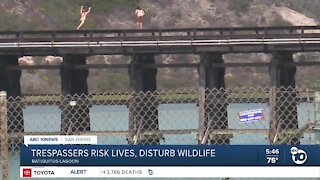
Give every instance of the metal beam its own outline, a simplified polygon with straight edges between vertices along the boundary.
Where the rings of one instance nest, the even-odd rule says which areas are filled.
[[[269,67],[271,63],[267,62],[243,62],[235,63],[231,62],[233,63],[212,63],[212,67],[218,68],[233,67]],[[113,69],[117,68],[121,69],[130,67],[129,66],[129,64],[88,64],[84,65],[74,65],[74,69],[104,69],[113,68]],[[169,64],[144,64],[143,67],[146,68],[198,68],[199,64],[197,63],[171,63]],[[5,68],[9,70],[23,70],[44,69],[49,69],[47,70],[56,69],[60,69],[61,65],[21,65],[19,66],[6,66]],[[316,61],[307,61],[305,62],[300,62],[284,63],[281,65],[285,67],[302,66],[320,66],[320,62]]]
[[[229,129],[227,130],[214,130],[210,133],[215,134],[264,134],[268,134],[268,129]],[[170,135],[177,134],[177,135],[184,134],[191,134],[196,136],[198,132],[197,133],[197,129],[174,129],[172,130],[161,130],[149,132],[144,132],[144,134],[156,134],[160,135],[167,134],[165,135],[172,134]],[[88,132],[78,132],[74,134],[81,135],[88,135],[107,136],[124,136],[126,137],[129,133],[129,131],[92,131]],[[15,133],[11,133],[10,132],[9,137],[22,137],[26,135],[61,135],[60,132],[56,131],[58,132],[33,132]],[[319,129],[307,129],[303,132],[310,134],[310,133],[314,133]],[[295,133],[297,131],[291,131],[291,133]],[[290,133],[290,131],[287,132]]]
[[[40,31],[1,31],[0,36],[9,37],[18,37],[16,38],[32,37],[36,36],[41,37],[51,37],[53,38],[74,35],[72,36],[90,37],[111,35],[122,36],[127,36],[139,34],[145,35],[149,34],[154,36],[159,35],[164,36],[169,33],[184,33],[190,36],[197,36],[198,34],[205,33],[227,34],[231,35],[238,34],[273,34],[281,32],[284,33],[299,33],[304,34],[310,31],[319,30],[320,28],[319,26],[275,26],[271,27],[233,27],[211,28],[192,28],[158,29],[143,29],[139,30],[135,29],[120,29],[98,30],[83,30],[75,31],[71,30],[63,31],[52,30]]]

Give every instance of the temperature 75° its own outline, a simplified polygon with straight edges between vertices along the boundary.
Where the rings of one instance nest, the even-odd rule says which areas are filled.
[[[270,164],[274,164],[278,161],[278,157],[267,157],[267,163]]]

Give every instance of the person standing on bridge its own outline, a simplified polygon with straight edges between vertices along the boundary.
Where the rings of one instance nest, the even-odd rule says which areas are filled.
[[[138,6],[135,11],[136,20],[137,28],[138,29],[142,29],[143,25],[143,18],[145,14],[144,10]]]
[[[89,12],[90,14],[91,8],[90,6],[88,9],[88,11],[85,10],[83,6],[81,6],[80,13],[80,23],[78,27],[77,28],[78,31],[84,23],[86,19],[86,17],[88,14]]]

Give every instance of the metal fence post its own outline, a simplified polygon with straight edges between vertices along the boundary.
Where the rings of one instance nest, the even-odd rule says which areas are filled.
[[[4,180],[8,180],[9,178],[9,159],[8,144],[8,140],[7,121],[7,94],[5,91],[1,91],[0,94],[0,137],[1,145],[0,143],[1,154],[2,172],[2,179]]]
[[[315,97],[316,109],[316,120],[315,127],[316,129],[320,129],[320,80],[318,80],[315,85],[316,87]],[[320,131],[319,131],[315,133],[316,144],[320,144]]]
[[[205,93],[206,89],[202,86],[200,87],[199,98],[199,118],[200,118],[199,122],[198,139],[199,144],[206,144],[207,142],[207,138],[205,138],[205,116]]]
[[[268,136],[270,144],[276,144],[278,140],[278,132],[277,134],[278,127],[277,129],[278,124],[279,123],[277,123],[279,119],[278,119],[276,111],[276,96],[277,90],[275,86],[274,86],[270,88],[269,104],[270,110],[270,120]]]

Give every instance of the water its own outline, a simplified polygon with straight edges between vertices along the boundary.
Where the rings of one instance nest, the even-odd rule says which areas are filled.
[[[229,104],[228,109],[228,117],[229,127],[235,129],[269,129],[269,107],[264,103],[255,103],[253,104]],[[175,129],[197,129],[199,114],[197,104],[161,104],[159,107],[159,121],[160,129],[166,130]],[[128,110],[126,106],[117,105],[107,106],[102,105],[100,106],[92,106],[90,109],[91,131],[118,130],[128,130]],[[60,109],[55,106],[29,106],[24,109],[25,127],[25,132],[51,132],[60,131]],[[268,144],[268,142],[266,134],[235,134],[231,140],[231,144]],[[261,107],[264,111],[265,119],[260,121],[245,123],[240,123],[236,114],[240,111],[255,109],[259,109]],[[160,144],[197,144],[196,134],[181,134],[179,135],[164,135],[164,140]],[[298,119],[300,127],[310,121],[314,121],[314,106],[310,103],[303,103],[298,106]],[[10,155],[10,179],[14,180],[19,178],[19,153],[17,152]],[[125,136],[109,136],[107,137],[98,137],[98,144],[128,144]],[[315,138],[313,134],[304,134],[304,137],[301,141],[302,144],[310,144],[315,142]]]

